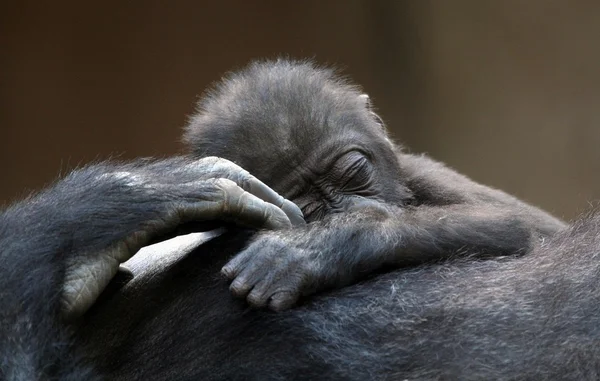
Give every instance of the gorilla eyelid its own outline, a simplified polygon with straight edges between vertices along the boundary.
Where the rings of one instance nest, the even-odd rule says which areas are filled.
[[[344,174],[344,181],[341,185],[341,189],[352,192],[361,191],[367,189],[371,182],[372,172],[370,169],[370,161],[364,156],[362,156],[353,162],[346,170]]]
[[[314,201],[302,207],[301,210],[303,214],[306,221],[309,222],[313,220],[318,219],[322,213],[324,205],[320,202],[316,201]]]

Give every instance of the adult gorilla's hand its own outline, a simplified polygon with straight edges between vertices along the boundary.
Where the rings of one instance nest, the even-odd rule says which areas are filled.
[[[73,248],[76,254],[67,260],[62,295],[62,314],[69,319],[80,316],[90,307],[117,272],[120,264],[126,261],[141,248],[149,244],[175,235],[179,232],[206,231],[227,223],[253,228],[278,229],[304,223],[301,211],[296,205],[285,199],[246,171],[228,160],[212,157],[208,157],[195,161],[180,158],[111,168],[105,165],[103,170],[89,178],[89,172],[95,168],[83,169],[93,189],[78,193],[96,203],[96,209],[82,209],[74,215],[80,221],[98,226],[95,234],[103,236],[101,245],[94,244],[97,237],[85,237]],[[75,173],[64,180],[63,186],[71,182],[80,187],[83,183],[75,178],[82,174]],[[84,204],[91,202],[80,199],[72,202]],[[110,200],[103,201],[108,195]]]
[[[143,246],[174,234],[184,225],[186,232],[208,230],[228,223],[253,228],[280,229],[304,222],[300,210],[238,166],[228,161],[213,157],[196,160],[189,158],[174,158],[160,161],[142,160],[131,163],[104,162],[77,169],[43,191],[0,211],[0,342],[0,378],[17,379],[92,379],[84,372],[74,377],[65,377],[66,372],[79,365],[73,359],[69,337],[72,333],[70,323],[88,310],[118,271],[120,263],[126,261]]]

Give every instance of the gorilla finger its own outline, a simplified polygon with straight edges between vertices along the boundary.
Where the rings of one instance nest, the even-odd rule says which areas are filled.
[[[233,181],[244,190],[252,194],[266,202],[274,205],[282,209],[294,226],[305,224],[302,212],[298,206],[283,197],[276,192],[257,178],[241,167],[232,162],[225,159],[214,157],[208,157],[201,160],[210,165],[210,171],[213,176],[227,179]]]
[[[235,256],[221,269],[221,273],[228,278],[232,279],[240,273],[254,256],[255,250],[248,248],[243,251]]]
[[[237,275],[239,271],[238,268],[231,266],[228,264],[223,267],[222,268],[220,272],[221,274],[222,275],[228,279],[231,280]]]
[[[272,277],[267,277],[256,284],[247,297],[247,301],[252,307],[259,308],[265,307],[269,301],[270,293],[269,291],[273,283]]]
[[[103,253],[97,257],[93,257],[88,261],[76,262],[66,268],[64,278],[61,297],[61,313],[66,321],[74,320],[84,314],[95,302],[102,292],[118,272],[123,253],[119,253],[115,256],[116,251],[112,253]]]
[[[219,185],[222,186],[226,193],[225,203],[224,207],[232,216],[234,222],[253,227],[258,226],[270,229],[278,229],[287,228],[292,225],[288,216],[279,208],[273,204],[264,201],[253,194],[243,190],[229,180],[225,179],[219,179]]]
[[[197,160],[199,161],[194,162],[193,167],[195,169],[200,168],[203,179],[214,178],[227,178],[233,181],[236,181],[236,173],[247,172],[247,171],[238,165],[227,159],[215,156],[208,156]]]
[[[246,172],[247,176],[246,181],[243,183],[242,188],[254,195],[267,202],[278,206],[288,217],[293,226],[306,225],[302,212],[298,206],[290,201],[284,198],[255,177]]]
[[[254,285],[248,282],[243,278],[238,277],[234,279],[229,288],[230,292],[236,297],[241,298],[243,298],[249,293],[253,286]]]
[[[241,297],[245,297],[253,288],[257,283],[265,277],[268,270],[265,266],[260,265],[252,263],[241,271],[239,275],[235,278],[230,286],[230,290],[234,296]]]
[[[235,223],[244,227],[274,229],[281,229],[290,227],[291,223],[286,214],[279,208],[272,204],[268,203],[245,191],[231,180],[221,178],[207,180],[194,186],[197,190],[194,197],[202,201],[180,203],[176,205],[176,212],[174,216],[179,219],[171,218],[178,224],[196,221],[226,221]]]
[[[270,297],[269,304],[269,308],[274,311],[278,312],[286,310],[294,306],[299,298],[299,294],[297,292],[289,291],[278,291]]]

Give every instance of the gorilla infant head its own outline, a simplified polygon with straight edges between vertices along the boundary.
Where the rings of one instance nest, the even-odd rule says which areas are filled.
[[[268,306],[278,310],[290,307],[299,298],[324,289],[344,286],[379,269],[419,264],[458,255],[489,256],[515,255],[527,252],[539,235],[551,234],[563,226],[560,221],[499,191],[480,185],[426,157],[403,153],[389,140],[382,121],[372,110],[368,97],[330,70],[302,61],[277,60],[253,63],[243,70],[225,77],[200,103],[198,114],[190,121],[185,137],[196,157],[219,156],[235,162],[300,207],[309,225],[284,232],[260,233],[244,251],[223,268],[223,274],[232,280],[232,292],[256,307]]]
[[[402,182],[394,145],[389,141],[382,120],[371,111],[369,98],[335,74],[333,70],[318,68],[313,63],[278,60],[253,63],[244,70],[231,74],[218,84],[199,104],[199,113],[190,121],[185,138],[196,155],[225,157],[243,167],[284,196],[298,204],[304,212],[307,221],[318,219],[326,212],[346,209],[357,200],[347,196],[354,195],[402,206],[410,199],[411,194]]]

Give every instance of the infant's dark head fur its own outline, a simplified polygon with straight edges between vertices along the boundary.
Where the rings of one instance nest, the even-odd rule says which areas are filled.
[[[309,172],[327,171],[326,165],[333,163],[336,157],[355,146],[384,157],[380,164],[386,166],[387,173],[396,169],[394,147],[388,139],[380,120],[371,112],[368,99],[358,88],[336,74],[334,70],[320,67],[308,61],[292,61],[280,59],[275,61],[254,62],[241,71],[230,74],[205,95],[198,105],[198,112],[191,120],[186,130],[185,139],[195,156],[220,156],[237,163],[288,197],[294,193],[287,184],[291,181],[296,183],[299,176],[310,176]]]

